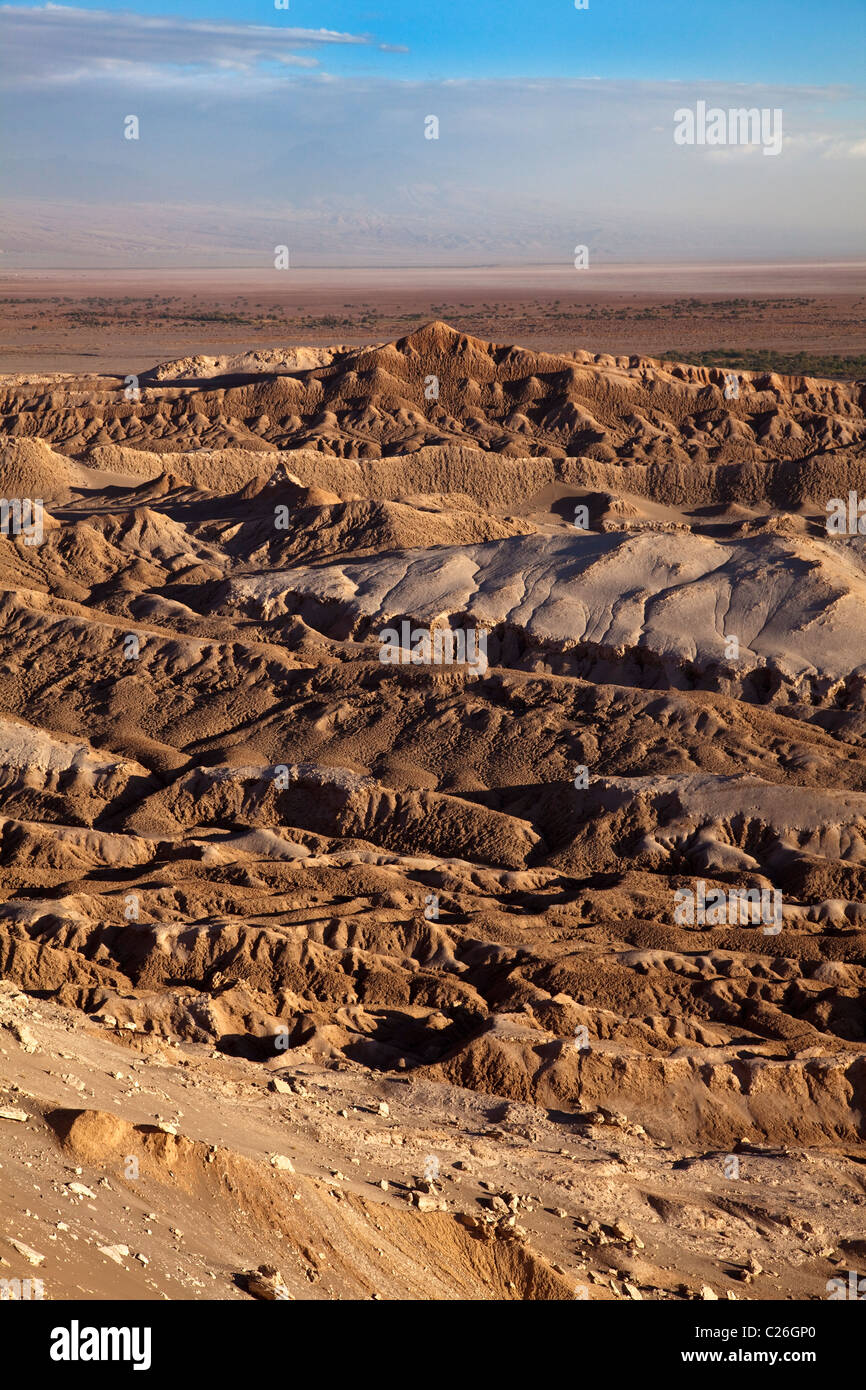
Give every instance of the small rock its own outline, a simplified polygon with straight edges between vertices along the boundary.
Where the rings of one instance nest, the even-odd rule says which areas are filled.
[[[98,1251],[117,1264],[122,1266],[123,1259],[129,1256],[129,1250],[126,1245],[116,1244],[117,1245],[98,1246]]]
[[[36,1051],[38,1047],[38,1040],[31,1030],[25,1025],[13,1021],[8,1027],[22,1048],[27,1053],[32,1053]]]
[[[31,1265],[38,1266],[44,1262],[45,1256],[37,1252],[26,1244],[15,1239],[9,1238],[9,1242],[22,1257]]]
[[[488,1198],[482,1199],[482,1204],[490,1210],[498,1214],[508,1215],[508,1208],[502,1197],[498,1195],[494,1195]]]
[[[254,1297],[269,1301],[294,1301],[285,1283],[281,1274],[275,1266],[267,1265],[262,1265],[255,1271],[246,1275],[246,1289]]]

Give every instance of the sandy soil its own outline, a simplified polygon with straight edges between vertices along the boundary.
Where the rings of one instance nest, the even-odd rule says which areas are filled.
[[[0,274],[0,364],[6,371],[43,370],[138,372],[162,357],[225,353],[258,345],[357,343],[394,338],[439,317],[476,336],[559,351],[576,349],[657,355],[673,352],[766,349],[780,353],[862,354],[866,340],[866,264],[720,265],[596,266],[577,272],[572,266],[413,271],[290,270],[286,272],[213,270],[15,272]]]

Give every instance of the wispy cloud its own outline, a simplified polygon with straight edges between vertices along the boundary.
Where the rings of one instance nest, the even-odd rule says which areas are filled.
[[[392,51],[369,35],[274,25],[242,24],[86,9],[48,4],[36,8],[0,5],[0,46],[6,86],[77,84],[99,80],[129,83],[138,80],[150,88],[162,78],[173,86],[181,75],[193,84],[195,78],[207,73],[249,75],[276,67],[316,67],[320,61],[308,50],[350,46],[374,46],[381,50]]]

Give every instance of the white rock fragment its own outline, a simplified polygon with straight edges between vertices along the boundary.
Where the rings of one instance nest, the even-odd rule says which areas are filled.
[[[44,1262],[45,1256],[36,1252],[33,1248],[22,1242],[15,1239],[9,1238],[9,1242],[18,1253],[30,1264],[38,1267]]]
[[[122,1266],[124,1258],[129,1257],[129,1248],[125,1245],[117,1244],[115,1245],[98,1246],[98,1251],[117,1264]]]

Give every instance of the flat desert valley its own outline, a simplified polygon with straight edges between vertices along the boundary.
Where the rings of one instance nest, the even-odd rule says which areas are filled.
[[[767,352],[791,370],[822,366],[822,359],[842,358],[848,375],[863,375],[866,337],[866,262],[820,264],[595,265],[579,272],[572,266],[438,268],[430,269],[148,270],[10,271],[0,274],[0,369],[124,373],[145,370],[162,358],[242,352],[253,346],[361,344],[396,339],[438,318],[481,338],[558,351],[586,350],[619,354],[719,356],[719,349],[731,355],[733,365],[751,365],[745,354]]]
[[[0,537],[0,1059],[0,1274],[39,1277],[55,1299],[818,1300],[866,1259],[866,904],[866,568],[857,499],[866,496],[865,291],[859,265],[392,272],[4,272],[0,293],[3,533]]]

